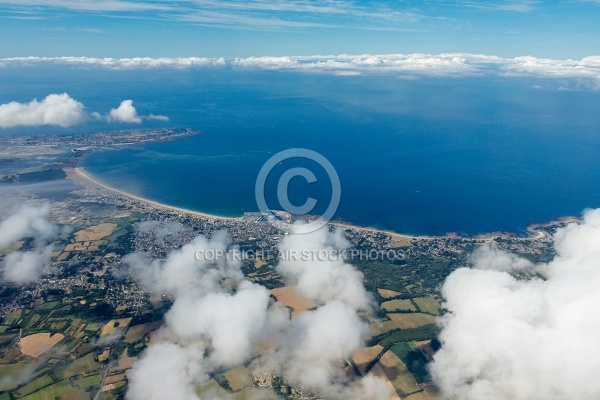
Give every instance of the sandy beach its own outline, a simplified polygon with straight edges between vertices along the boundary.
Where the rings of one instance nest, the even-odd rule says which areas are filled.
[[[230,220],[237,219],[237,217],[225,217],[191,210],[173,206],[147,199],[109,186],[97,180],[83,169],[83,167],[78,166],[74,168],[70,168],[65,170],[68,176],[81,179],[96,186],[98,186],[104,189],[149,205],[153,207],[201,217],[216,220]]]

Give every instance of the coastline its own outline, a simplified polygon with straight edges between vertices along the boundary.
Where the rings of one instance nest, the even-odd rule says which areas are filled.
[[[226,217],[169,205],[135,195],[113,187],[101,182],[94,177],[81,166],[76,165],[70,168],[65,168],[65,171],[70,178],[83,180],[88,183],[114,193],[146,204],[152,207],[200,217],[213,220],[238,220],[243,217]],[[346,222],[338,221],[330,221],[329,224],[334,226],[353,230],[364,231],[375,233],[382,233],[389,236],[393,243],[397,244],[398,247],[411,246],[410,240],[431,240],[445,238],[458,238],[463,236],[452,233],[440,236],[430,235],[416,235],[404,234],[388,230],[384,230],[372,227],[357,226]],[[518,238],[513,233],[503,232],[491,232],[478,235],[471,237],[473,239],[489,242],[497,238],[505,238],[535,240],[543,239],[549,234],[538,228],[562,221],[574,222],[579,219],[576,217],[566,216],[547,223],[538,223],[530,225],[527,229],[529,236]]]
[[[107,185],[99,181],[90,174],[84,170],[84,168],[80,166],[76,166],[65,171],[68,176],[72,176],[83,180],[101,188],[135,200],[146,204],[156,208],[168,210],[196,216],[214,220],[232,220],[239,219],[239,217],[225,217],[177,207],[141,197]]]

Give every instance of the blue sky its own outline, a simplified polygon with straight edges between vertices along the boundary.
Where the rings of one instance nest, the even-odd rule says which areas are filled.
[[[444,0],[438,1],[264,0],[245,1],[229,0],[0,0],[0,57],[38,56],[147,57],[240,57],[274,55],[347,54],[430,53],[461,52],[497,55],[507,57],[526,55],[559,59],[579,58],[600,53],[600,0],[530,1],[522,0],[490,1]]]

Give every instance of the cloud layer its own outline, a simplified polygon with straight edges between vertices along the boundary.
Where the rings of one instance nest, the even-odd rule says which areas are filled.
[[[527,77],[573,80],[600,88],[600,56],[591,56],[576,60],[569,59],[563,60],[539,58],[528,56],[505,58],[488,55],[461,53],[445,53],[436,55],[416,53],[412,54],[317,55],[313,56],[256,57],[228,59],[218,58],[120,58],[60,57],[54,58],[36,57],[0,58],[0,66],[55,65],[64,65],[78,67],[86,66],[113,69],[180,68],[230,67],[240,69],[284,70],[345,75],[372,74],[389,74],[403,76],[442,76],[453,77],[476,76]]]
[[[118,108],[111,110],[107,116],[103,116],[96,111],[88,115],[83,104],[72,98],[66,93],[61,94],[50,94],[41,101],[35,99],[28,103],[11,102],[4,104],[0,104],[0,128],[10,128],[18,126],[37,126],[48,125],[66,128],[83,123],[91,118],[98,120],[105,120],[109,122],[132,123],[141,123],[143,119],[166,121],[170,119],[165,116],[152,114],[143,116],[139,116],[132,100],[124,100]]]
[[[557,231],[554,238],[557,256],[548,264],[535,266],[524,260],[496,249],[486,248],[477,252],[473,259],[474,268],[461,268],[450,274],[443,287],[444,305],[449,313],[441,319],[441,336],[442,348],[435,356],[431,369],[432,375],[444,394],[451,398],[470,399],[513,399],[518,400],[600,398],[600,382],[596,377],[600,362],[596,356],[600,351],[597,333],[600,329],[600,290],[600,209],[586,212],[581,224],[571,224]],[[549,278],[525,280],[516,279],[506,271],[530,271],[534,266]]]

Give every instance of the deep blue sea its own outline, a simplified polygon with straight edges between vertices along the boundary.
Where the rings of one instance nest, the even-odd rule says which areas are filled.
[[[168,204],[228,216],[257,210],[253,188],[260,168],[275,153],[290,148],[307,148],[323,154],[335,167],[342,185],[341,203],[335,217],[348,222],[416,234],[441,234],[450,231],[471,234],[500,230],[521,232],[531,223],[548,221],[563,215],[577,215],[585,208],[600,207],[600,92],[588,89],[560,90],[560,82],[511,78],[433,78],[403,79],[392,76],[332,76],[293,72],[241,71],[226,69],[115,71],[55,69],[49,72],[35,67],[24,73],[0,68],[0,103],[43,98],[46,94],[66,92],[86,105],[87,110],[105,113],[124,99],[132,99],[140,114],[164,114],[171,122],[147,121],[141,127],[192,127],[202,134],[171,142],[155,143],[122,150],[101,150],[85,159],[84,167],[104,182],[124,190]],[[312,185],[298,178],[291,181],[290,201],[300,203],[308,196],[319,200],[316,212],[322,211],[331,190],[324,175],[317,171],[318,182]],[[86,131],[133,128],[137,126],[90,123],[67,131]],[[275,180],[267,180],[269,207],[276,209]],[[22,129],[18,132],[61,131],[57,129]],[[310,168],[310,161],[298,164]]]

